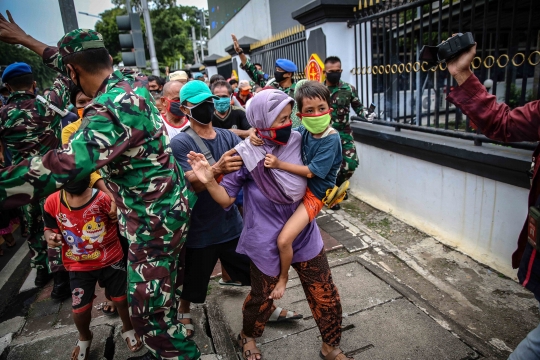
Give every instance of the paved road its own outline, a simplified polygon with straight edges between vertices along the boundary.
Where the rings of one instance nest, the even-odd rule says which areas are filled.
[[[21,237],[20,233],[20,229],[17,229],[14,235],[15,238],[17,243],[15,247],[11,248],[8,248],[6,244],[2,245],[2,247],[4,251],[4,255],[0,257],[0,271],[2,271],[7,264],[12,258],[17,251],[21,246],[27,246],[26,243],[26,239]]]

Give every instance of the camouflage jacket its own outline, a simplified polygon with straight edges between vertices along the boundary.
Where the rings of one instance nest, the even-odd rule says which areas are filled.
[[[249,59],[248,59],[245,65],[239,65],[250,77],[254,83],[262,87],[268,86],[272,86],[279,90],[284,92],[291,97],[294,98],[294,92],[296,84],[294,81],[291,86],[286,88],[279,87],[279,83],[273,81],[267,84],[267,80],[264,77],[264,72],[260,71],[251,63]]]
[[[351,106],[359,117],[364,117],[364,107],[360,101],[356,92],[353,87],[349,84],[340,80],[338,86],[328,86],[331,94],[331,104],[333,110],[331,114],[332,118],[332,126],[337,130],[345,130],[350,124],[349,115]]]
[[[23,160],[35,156],[42,156],[50,150],[59,148],[61,141],[61,115],[51,109],[45,104],[39,101],[34,94],[28,91],[16,91],[9,97],[7,105],[0,109],[0,138],[12,155],[12,164],[18,164]],[[44,98],[50,103],[63,110],[69,105],[69,79],[59,76],[55,81],[49,93]]]
[[[135,282],[167,276],[171,257],[178,252],[187,235],[188,219],[196,198],[194,194],[186,185],[183,172],[171,154],[168,137],[163,129],[160,115],[148,90],[142,87],[134,91],[129,82],[120,71],[115,71],[103,82],[92,103],[85,108],[81,126],[63,150],[53,150],[42,156],[36,156],[0,172],[0,207],[13,208],[50,194],[67,182],[80,179],[101,168],[102,175],[109,180],[107,184],[114,196],[118,207],[120,231],[130,242],[130,281]],[[44,54],[45,64],[57,69],[57,48],[48,48]]]

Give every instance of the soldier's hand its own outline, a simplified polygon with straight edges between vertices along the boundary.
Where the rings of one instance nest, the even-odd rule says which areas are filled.
[[[252,144],[256,146],[262,146],[264,143],[264,141],[258,137],[254,128],[251,128],[250,131],[249,139]]]
[[[52,248],[59,247],[62,245],[62,235],[54,233],[52,233],[52,235],[51,233],[47,239],[46,238],[48,246]]]
[[[10,12],[6,10],[8,21],[0,12],[0,41],[2,41],[11,44],[21,44],[23,38],[27,36],[27,35],[14,21]]]
[[[237,53],[242,52],[242,50],[238,43],[238,41],[235,35],[233,34],[231,34],[232,40],[233,40],[233,44],[234,48]]]
[[[212,166],[217,170],[217,174],[227,174],[238,170],[242,167],[243,163],[241,156],[234,155],[237,153],[234,148],[222,154],[224,155]]]

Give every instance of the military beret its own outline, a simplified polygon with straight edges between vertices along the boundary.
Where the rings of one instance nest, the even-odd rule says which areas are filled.
[[[63,60],[65,56],[75,53],[90,49],[105,48],[102,35],[94,30],[88,29],[75,29],[64,35],[58,42],[58,49],[59,57],[57,66],[64,74],[66,71]]]
[[[2,82],[6,82],[11,79],[15,77],[28,74],[32,74],[32,68],[27,64],[23,62],[17,62],[8,66],[4,71],[2,75]]]
[[[278,67],[282,69],[286,72],[296,72],[297,70],[297,66],[291,61],[287,59],[277,59],[276,62],[276,67]]]

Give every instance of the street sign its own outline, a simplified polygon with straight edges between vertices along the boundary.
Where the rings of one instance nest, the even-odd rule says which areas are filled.
[[[325,82],[324,68],[324,64],[321,60],[317,54],[313,53],[310,57],[304,72],[307,80],[311,80],[321,82]]]

